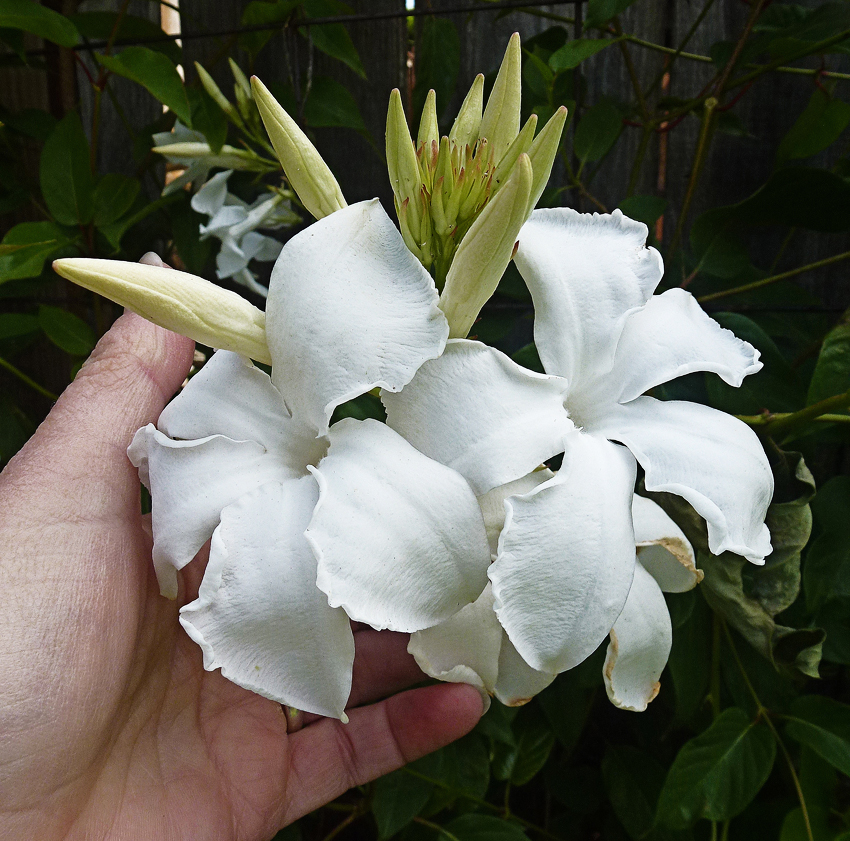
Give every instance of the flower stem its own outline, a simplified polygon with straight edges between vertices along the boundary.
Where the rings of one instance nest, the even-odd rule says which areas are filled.
[[[50,392],[6,360],[0,356],[0,366],[12,374],[24,383],[43,396],[54,402],[58,399],[58,395]]]
[[[850,258],[850,250],[837,255],[778,274],[767,277],[760,280],[729,289],[701,296],[697,300],[701,303],[711,301],[760,288],[782,280],[790,278],[805,272],[821,268]]]
[[[761,424],[749,423],[753,427],[765,426],[764,431],[777,440],[783,440],[809,423],[829,416],[833,419],[840,418],[842,423],[850,416],[839,414],[833,414],[833,410],[850,408],[850,390],[843,393],[817,402],[796,412],[780,416],[767,414]]]
[[[745,669],[738,653],[731,633],[724,621],[723,626],[729,646],[738,669],[741,674],[748,691],[756,704],[758,717],[765,721],[771,732],[777,745],[785,760],[796,792],[804,822],[808,841],[814,841],[805,797],[791,757],[771,718],[769,710],[762,703]]]

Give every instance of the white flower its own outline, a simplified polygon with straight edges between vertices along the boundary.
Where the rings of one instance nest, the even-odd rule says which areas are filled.
[[[425,364],[400,394],[384,394],[389,423],[422,452],[463,473],[479,497],[520,479],[549,459],[564,452],[562,468],[549,480],[506,496],[505,521],[489,573],[496,615],[519,654],[533,669],[553,675],[579,664],[605,639],[623,611],[635,573],[635,538],[631,510],[637,463],[643,467],[647,490],[672,492],[686,498],[707,522],[711,551],[732,551],[760,564],[771,549],[764,518],[772,493],[772,474],[758,438],[745,424],[726,414],[696,403],[657,400],[643,394],[657,385],[694,371],[713,371],[734,387],[761,367],[756,350],[706,316],[687,292],[677,288],[653,297],[663,271],[660,255],[645,247],[646,227],[620,214],[590,216],[563,208],[536,211],[521,231],[516,263],[532,294],[535,311],[535,340],[547,375],[533,374],[494,349],[473,341],[451,340],[442,356]]]
[[[399,234],[376,200],[339,210],[288,241],[273,271],[266,314],[266,335],[273,365],[271,378],[237,354],[219,351],[160,416],[158,429],[151,425],[138,432],[128,454],[152,492],[155,567],[164,594],[176,596],[177,574],[212,535],[210,559],[197,600],[181,609],[181,623],[203,650],[206,669],[220,668],[227,678],[264,696],[307,711],[344,718],[355,649],[348,618],[408,633],[438,623],[478,597],[485,584],[489,553],[482,516],[471,489],[458,473],[424,456],[389,427],[374,420],[329,422],[337,406],[378,386],[390,391],[401,389],[425,360],[440,355],[449,332],[432,279],[406,248]]]
[[[300,223],[300,217],[292,211],[290,204],[279,193],[262,196],[250,205],[227,191],[227,181],[234,170],[227,170],[212,177],[192,198],[191,205],[194,210],[209,217],[209,223],[200,227],[201,240],[211,237],[219,239],[222,244],[216,258],[218,279],[231,278],[264,297],[268,294],[267,288],[258,282],[255,274],[247,266],[251,260],[266,262],[276,260],[283,246],[278,240],[255,232],[259,228],[274,230]]]
[[[704,576],[695,566],[693,550],[683,533],[655,502],[635,495],[632,504],[638,564],[623,610],[611,630],[603,676],[609,699],[623,710],[642,711],[658,693],[660,676],[668,658],[672,641],[672,625],[662,592],[683,592],[693,588]],[[444,681],[469,683],[509,706],[521,706],[551,683],[556,675],[532,669],[521,657],[499,623],[494,608],[492,589],[489,584],[478,600],[438,626],[411,635],[409,650],[425,673]],[[549,469],[543,469],[485,494],[480,501],[491,542],[497,539],[505,519],[504,500],[509,496],[524,493],[555,477]]]

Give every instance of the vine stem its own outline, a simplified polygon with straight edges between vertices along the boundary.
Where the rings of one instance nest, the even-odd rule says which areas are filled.
[[[439,834],[449,839],[449,841],[461,841],[456,836],[444,828],[437,824],[418,816],[413,819],[416,823],[429,828],[435,831]]]
[[[761,288],[776,282],[796,276],[805,272],[821,268],[850,258],[850,250],[837,255],[778,274],[767,277],[747,284],[698,297],[697,300],[701,303],[715,300],[748,291]]]
[[[701,173],[706,159],[706,155],[713,131],[714,122],[713,118],[718,102],[717,97],[710,97],[705,100],[703,118],[693,165],[691,173],[675,230],[669,248],[669,254],[674,254],[681,239],[689,209],[695,194]]]
[[[52,393],[2,357],[0,357],[0,366],[16,377],[21,381],[43,396],[54,402],[58,400],[58,395]]]
[[[797,795],[804,821],[808,841],[814,841],[814,839],[804,794],[792,759],[770,715],[770,711],[763,705],[745,669],[738,653],[731,633],[726,623],[720,620],[737,667],[741,674],[745,684],[757,707],[757,716],[765,722],[769,728],[777,745],[785,760]]]
[[[777,420],[766,419],[767,431],[774,439],[778,435],[787,437],[792,433],[803,427],[809,422],[825,415],[831,414],[833,410],[846,409],[850,404],[850,390],[841,394],[822,400],[807,407]]]
[[[349,826],[361,815],[358,809],[350,813],[347,817],[338,824],[324,837],[323,841],[331,841],[344,831]]]

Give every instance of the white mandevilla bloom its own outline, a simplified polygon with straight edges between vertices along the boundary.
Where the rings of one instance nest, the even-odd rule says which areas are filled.
[[[668,658],[672,642],[672,625],[662,592],[683,592],[693,588],[704,576],[696,569],[693,550],[683,533],[656,503],[635,494],[632,505],[638,563],[626,603],[612,630],[603,675],[609,699],[620,708],[641,712],[658,693],[660,676]],[[509,706],[523,705],[553,681],[556,675],[532,669],[517,652],[499,622],[494,609],[492,588],[489,584],[477,600],[440,625],[411,635],[409,649],[424,672],[447,682],[464,682],[475,686]],[[505,521],[504,500],[509,496],[526,492],[555,477],[553,472],[545,468],[485,494],[480,501],[494,556],[497,551],[497,539]]]
[[[486,506],[488,494],[496,494],[505,514],[489,576],[495,613],[512,646],[531,668],[552,676],[583,662],[614,628],[620,661],[626,658],[627,638],[637,630],[627,602],[633,587],[646,589],[643,572],[637,572],[632,506],[637,462],[644,468],[646,490],[670,492],[684,497],[706,521],[711,552],[731,551],[759,564],[772,549],[764,519],[773,488],[772,473],[758,438],[745,424],[726,414],[696,403],[658,400],[644,394],[662,383],[696,371],[713,371],[734,387],[762,367],[756,350],[708,317],[685,290],[675,289],[653,296],[663,272],[660,254],[645,247],[646,227],[621,215],[589,215],[564,208],[536,211],[520,233],[516,263],[531,292],[535,311],[535,341],[547,375],[529,372],[499,352],[476,341],[450,340],[442,357],[426,363],[400,394],[383,394],[390,424],[423,452],[462,473]],[[562,452],[563,464],[555,476],[532,470]]]
[[[269,262],[277,259],[283,246],[277,239],[257,233],[257,229],[276,230],[297,224],[301,219],[292,209],[289,201],[280,193],[268,193],[249,205],[228,191],[227,182],[234,170],[227,170],[213,176],[192,198],[191,205],[194,210],[209,217],[209,223],[200,227],[201,240],[214,237],[220,240],[221,247],[216,257],[217,276],[219,280],[230,278],[265,298],[269,290],[257,281],[257,276],[248,268],[250,261]]]
[[[329,422],[337,406],[378,386],[391,391],[401,389],[424,361],[440,355],[449,331],[431,277],[405,247],[400,235],[375,199],[338,211],[288,241],[273,270],[266,313],[266,336],[273,365],[271,378],[238,354],[219,350],[162,414],[157,425],[140,429],[128,453],[152,493],[155,567],[164,594],[174,597],[177,590],[176,571],[189,563],[212,535],[210,558],[197,600],[181,609],[180,622],[203,650],[206,669],[220,668],[227,678],[264,696],[303,710],[342,718],[350,689],[354,647],[349,619],[409,633],[444,620],[478,597],[485,585],[489,555],[483,519],[471,489],[459,474],[421,454],[389,427],[375,420]]]

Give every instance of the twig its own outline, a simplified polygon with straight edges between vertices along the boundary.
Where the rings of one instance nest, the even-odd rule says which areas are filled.
[[[58,400],[58,396],[47,390],[23,372],[0,356],[0,367],[5,369],[38,393],[54,402]]]

